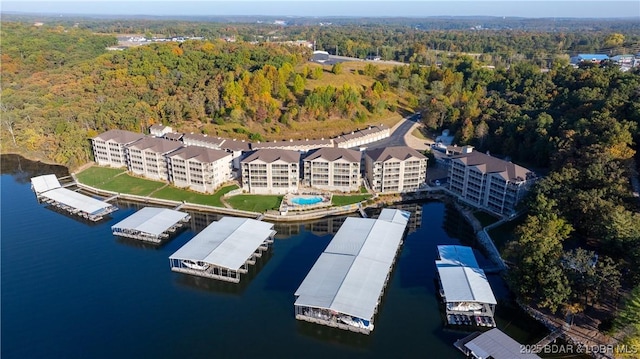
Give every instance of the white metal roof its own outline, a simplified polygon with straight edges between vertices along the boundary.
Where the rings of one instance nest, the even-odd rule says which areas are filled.
[[[224,217],[218,221],[212,223],[177,251],[171,255],[170,259],[201,261],[218,266],[234,270],[240,269],[262,243],[273,234],[273,224],[246,218]]]
[[[495,359],[501,359],[528,358],[532,359],[537,358],[541,358],[537,355],[532,353],[522,353],[522,345],[498,329],[494,328],[478,336],[465,344],[465,346],[473,352],[477,357],[486,358],[490,356]]]
[[[378,301],[402,238],[407,222],[399,223],[382,219],[347,218],[334,238],[316,262],[296,292],[297,299],[295,305],[327,309],[369,320],[373,318]],[[409,217],[403,213],[388,213],[386,218]],[[399,210],[387,210],[391,211],[404,212]]]
[[[408,223],[410,216],[410,212],[396,210],[385,208],[381,212],[378,218],[379,220],[383,220],[404,225]]]
[[[49,174],[31,178],[32,186],[36,194],[39,194],[46,191],[56,188],[60,188],[61,186],[57,178],[54,174]]]
[[[150,234],[150,235],[159,236],[171,227],[188,216],[188,214],[186,213],[169,209],[150,207],[145,207],[123,220],[112,226],[112,230],[116,228],[123,229],[129,229]]]
[[[479,266],[476,259],[472,248],[467,246],[451,245],[437,245],[440,261],[438,262],[454,265],[461,266],[465,266],[475,268],[479,268]]]
[[[448,263],[444,263],[440,261],[435,261],[447,302],[477,302],[482,303],[497,304],[496,300],[486,276],[482,269],[462,266],[453,266]]]
[[[40,194],[44,197],[86,213],[93,215],[99,215],[113,205],[73,191],[65,188],[55,188]]]

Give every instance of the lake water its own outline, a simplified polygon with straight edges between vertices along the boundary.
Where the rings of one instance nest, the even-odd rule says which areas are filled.
[[[37,202],[28,182],[31,177],[52,172],[64,177],[66,169],[24,160],[16,156],[3,156],[1,182],[1,264],[2,278],[1,355],[3,359],[16,358],[307,358],[345,357],[354,358],[398,358],[405,357],[462,358],[452,343],[468,333],[444,329],[435,284],[436,245],[466,243],[472,237],[470,229],[455,211],[439,202],[405,205],[412,212],[413,226],[404,243],[371,336],[366,336],[298,321],[294,317],[294,292],[343,221],[345,217],[298,224],[276,224],[277,236],[272,249],[238,286],[171,272],[168,257],[218,216],[193,212],[191,225],[164,246],[156,247],[114,237],[109,227],[133,213],[140,205],[118,202],[119,209],[111,218],[94,225],[47,208]],[[522,342],[531,343],[545,335],[541,327],[512,308],[501,278],[489,276],[499,302],[497,311],[499,327]]]

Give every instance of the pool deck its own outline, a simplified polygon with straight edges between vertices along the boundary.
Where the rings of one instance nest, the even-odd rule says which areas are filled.
[[[282,213],[285,213],[289,211],[303,211],[315,209],[331,207],[332,205],[332,194],[323,192],[304,192],[300,194],[289,194],[285,195],[281,203],[279,211]],[[293,198],[315,198],[317,197],[323,198],[321,202],[310,204],[297,204],[293,202]]]

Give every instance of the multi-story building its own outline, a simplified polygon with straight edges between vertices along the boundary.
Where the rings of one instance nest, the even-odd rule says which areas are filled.
[[[307,186],[314,188],[333,191],[340,191],[345,192],[358,191],[361,184],[361,176],[360,172],[361,154],[359,151],[342,148],[321,148],[311,153],[303,160],[304,164],[304,172],[303,183]]]
[[[166,134],[174,132],[173,131],[171,127],[160,124],[154,124],[149,128],[150,135],[157,137],[162,137]]]
[[[165,181],[169,181],[168,168],[167,160],[165,156],[181,147],[182,143],[161,138],[151,137],[145,137],[142,139],[127,146],[126,145],[128,170],[133,173],[151,179]]]
[[[300,174],[299,169],[300,153],[295,151],[272,149],[261,149],[252,153],[241,161],[243,189],[251,193],[258,194],[284,194],[298,191],[299,179]]]
[[[92,139],[92,144],[95,161],[98,164],[103,166],[118,167],[127,167],[127,162],[125,146],[129,145],[145,137],[144,135],[128,131],[115,129],[117,130],[110,130],[99,135]]]
[[[514,213],[517,204],[524,197],[535,177],[533,172],[525,168],[504,160],[476,151],[470,146],[464,146],[460,154],[451,157],[449,172],[448,187],[450,191],[460,199],[474,206],[487,209],[499,214],[508,215]]]
[[[206,148],[195,146],[187,146],[179,149],[167,155],[170,181],[177,187],[185,187],[199,192],[212,193],[224,183],[232,179],[231,172],[231,161],[232,155],[225,151]]]
[[[415,191],[426,181],[427,158],[412,148],[405,146],[396,146],[377,149],[366,151],[365,158],[365,168],[367,179],[371,188],[375,191],[381,193],[395,193]]]

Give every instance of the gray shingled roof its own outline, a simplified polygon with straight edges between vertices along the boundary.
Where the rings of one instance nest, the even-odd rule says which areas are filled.
[[[189,140],[196,141],[200,141],[211,144],[218,147],[225,141],[225,139],[220,137],[210,136],[203,134],[185,133],[183,137],[183,141],[185,141],[185,142]]]
[[[241,162],[243,163],[254,162],[252,161],[259,160],[267,163],[271,163],[276,161],[281,160],[288,163],[298,163],[300,159],[300,153],[296,151],[276,149],[259,149],[251,154]]]
[[[533,175],[533,172],[523,167],[517,165],[511,162],[507,161],[485,154],[481,152],[474,151],[470,153],[452,156],[451,159],[458,159],[468,166],[474,166],[484,174],[497,173],[506,180],[516,180],[520,181],[528,179],[528,175]]]
[[[150,150],[158,153],[165,154],[173,151],[183,146],[181,142],[167,140],[167,139],[151,137],[146,137],[141,140],[130,145],[127,147],[142,150]]]
[[[223,143],[220,146],[221,149],[229,150],[234,151],[246,151],[244,152],[250,151],[250,143],[243,140],[229,139],[225,139]]]
[[[359,163],[361,158],[361,153],[358,151],[349,149],[333,147],[328,147],[326,148],[321,148],[314,151],[310,154],[303,160],[307,161],[311,161],[320,158],[324,159],[331,162],[342,158],[348,162],[355,162]]]
[[[426,157],[414,149],[407,146],[396,146],[394,147],[388,147],[375,149],[366,151],[366,155],[370,157],[374,162],[383,162],[393,158],[401,160],[406,160],[412,157],[420,159],[424,159]]]
[[[311,140],[305,139],[307,140],[295,140],[285,141],[287,140],[268,142],[252,143],[251,148],[255,150],[265,148],[288,147],[308,147],[310,146],[314,147],[329,146],[333,145],[333,141],[330,139],[323,139]]]
[[[211,163],[232,155],[225,151],[196,146],[188,146],[180,149],[172,153],[169,157],[177,157],[181,158],[185,160],[193,159],[203,163]]]
[[[103,133],[95,137],[94,139],[98,139],[104,141],[110,141],[122,144],[128,144],[139,140],[145,137],[142,133],[136,133],[129,131],[117,129],[113,129],[115,130],[110,130]]]

